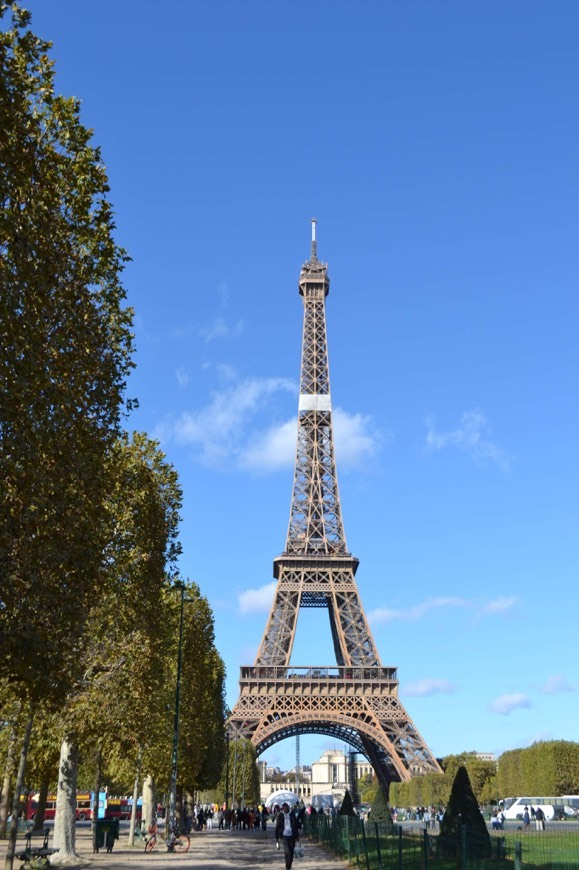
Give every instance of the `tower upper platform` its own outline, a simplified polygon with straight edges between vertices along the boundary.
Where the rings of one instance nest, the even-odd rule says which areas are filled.
[[[308,294],[315,296],[323,292],[324,297],[328,295],[330,284],[330,279],[327,273],[327,263],[323,263],[318,260],[317,252],[316,229],[317,220],[312,218],[312,232],[311,251],[310,258],[303,265],[300,273],[299,282],[299,294],[304,297]]]

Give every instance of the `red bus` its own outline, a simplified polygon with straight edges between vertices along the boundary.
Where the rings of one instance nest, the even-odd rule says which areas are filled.
[[[76,803],[76,821],[90,820],[92,817],[92,812],[91,797],[90,793],[78,793]],[[34,818],[38,807],[39,793],[33,793],[28,796],[26,807],[26,818],[30,820]],[[54,820],[56,811],[56,794],[49,794],[46,801],[45,820]]]
[[[128,820],[131,818],[132,804],[133,802],[131,798],[122,798],[108,797],[105,813],[107,818],[118,818],[122,820]],[[141,820],[142,804],[141,798],[137,803],[136,816],[137,820]]]

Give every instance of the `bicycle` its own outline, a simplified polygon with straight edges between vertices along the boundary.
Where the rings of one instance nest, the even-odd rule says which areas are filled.
[[[158,837],[166,842],[167,852],[186,853],[190,847],[190,839],[188,835],[176,832],[171,834],[167,837],[163,837],[158,830],[157,824],[149,827],[149,836],[145,836],[145,852],[149,853],[154,849]]]

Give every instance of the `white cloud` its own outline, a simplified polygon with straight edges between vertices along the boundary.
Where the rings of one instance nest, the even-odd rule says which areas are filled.
[[[515,596],[500,596],[495,599],[484,606],[479,615],[482,616],[504,614],[514,606],[520,600]]]
[[[470,602],[464,599],[456,597],[439,597],[427,599],[422,603],[406,609],[394,610],[396,609],[376,608],[368,613],[368,619],[372,624],[377,625],[397,620],[404,621],[416,621],[421,619],[430,611],[434,609],[443,608],[466,607],[470,606]]]
[[[332,415],[333,431],[335,444],[336,460],[340,468],[357,465],[364,459],[373,456],[377,451],[380,440],[379,433],[375,430],[371,416],[358,413],[350,414],[337,406]]]
[[[295,460],[297,432],[297,419],[292,419],[271,428],[265,432],[255,436],[253,440],[243,451],[240,457],[240,464],[243,468],[261,473],[265,473],[286,467],[291,467]]]
[[[225,467],[237,462],[237,457],[241,451],[240,444],[243,440],[244,429],[248,422],[275,392],[283,391],[295,393],[295,386],[290,380],[279,378],[253,378],[238,382],[219,392],[214,393],[210,403],[196,412],[186,412],[169,428],[166,424],[162,429],[164,436],[170,431],[177,442],[184,445],[193,445],[198,451],[200,461],[210,465]]]
[[[428,450],[439,451],[448,446],[453,446],[463,450],[476,461],[486,461],[494,463],[507,472],[512,464],[512,458],[491,440],[492,429],[489,422],[483,411],[477,407],[461,415],[459,427],[448,432],[438,432],[435,427],[434,417],[428,416],[425,421],[427,428],[426,445]]]
[[[241,615],[269,612],[271,608],[274,594],[278,583],[275,581],[255,589],[248,589],[238,595],[239,611]]]
[[[525,695],[521,693],[514,693],[512,694],[504,694],[495,699],[489,706],[490,710],[501,715],[508,715],[518,709],[531,708],[532,704],[529,698]]]
[[[413,696],[420,697],[442,693],[450,693],[454,692],[455,688],[453,684],[446,680],[438,678],[425,678],[423,679],[403,686],[401,690],[405,696]]]
[[[240,466],[261,473],[293,466],[296,454],[297,428],[297,414],[287,421],[274,426],[263,433],[258,433],[243,451],[240,460]],[[373,427],[371,417],[360,414],[350,414],[339,407],[332,412],[332,423],[335,446],[336,462],[340,469],[356,465],[376,452],[380,439]]]
[[[190,380],[189,374],[187,372],[184,368],[180,368],[176,370],[176,377],[179,385],[182,387],[186,386]]]
[[[541,692],[548,694],[571,692],[575,691],[576,687],[572,685],[561,675],[555,675],[548,678],[541,688]]]
[[[295,382],[282,378],[248,378],[238,382],[234,369],[228,366],[217,366],[217,372],[224,388],[213,393],[211,401],[204,407],[192,412],[185,412],[175,421],[165,421],[156,428],[156,436],[165,441],[173,439],[180,444],[193,446],[201,463],[225,470],[236,468],[265,474],[282,468],[291,468],[295,462],[297,430],[297,402],[295,416],[264,431],[251,427],[256,416],[270,406],[272,397],[278,393],[298,394]],[[378,448],[380,439],[373,427],[371,418],[360,414],[349,414],[342,409],[337,409],[333,416],[337,461],[340,467],[347,467],[373,455]],[[177,373],[178,381],[184,385],[189,377],[181,368]]]

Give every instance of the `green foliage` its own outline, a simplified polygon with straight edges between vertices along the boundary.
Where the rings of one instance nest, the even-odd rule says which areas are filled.
[[[4,489],[0,503],[0,573],[4,581],[0,617],[0,655],[6,677],[18,683],[20,695],[34,704],[42,700],[60,704],[84,667],[80,651],[89,607],[101,588],[106,534],[107,453],[119,432],[125,382],[132,363],[131,311],[123,306],[125,295],[120,278],[127,256],[116,243],[106,173],[98,150],[90,144],[91,133],[79,121],[79,101],[55,95],[53,62],[48,58],[49,45],[28,30],[30,15],[14,5],[0,5],[0,15],[7,27],[0,35],[0,477]]]
[[[579,743],[559,740],[538,742],[527,748],[508,751],[500,755],[496,781],[496,790],[499,797],[533,795],[558,796],[564,794],[579,794]]]
[[[455,776],[445,813],[440,826],[438,845],[441,854],[454,855],[460,847],[462,827],[467,829],[470,856],[482,858],[490,855],[490,835],[488,831],[476,797],[472,789],[466,767],[459,766]]]
[[[465,752],[457,755],[450,755],[444,758],[442,764],[444,774],[431,773],[421,776],[414,777],[407,783],[393,783],[390,788],[390,799],[392,804],[396,806],[434,806],[445,805],[448,801],[454,779],[458,770],[462,765],[466,768],[476,797],[480,803],[490,800],[496,789],[495,785],[496,763],[479,759],[474,752]]]
[[[339,812],[340,815],[345,816],[350,816],[352,817],[356,815],[353,804],[351,795],[348,789],[346,789],[342,803]]]
[[[480,804],[496,802],[500,798],[512,796],[535,795],[555,796],[579,793],[579,743],[559,740],[538,742],[525,749],[509,750],[501,755],[497,763],[478,759],[473,751],[447,756],[442,763],[445,775],[433,774],[413,778],[409,783],[393,783],[390,788],[390,799],[394,806],[444,805],[448,801],[452,781],[460,766],[464,766],[467,770],[474,794]]]
[[[377,780],[372,773],[362,775],[357,783],[360,795],[360,801],[363,803],[371,803],[374,797],[377,785]]]
[[[183,661],[181,705],[180,753],[179,758],[180,780],[189,791],[211,789],[218,783],[225,754],[225,703],[224,696],[225,666],[215,647],[213,614],[207,600],[201,593],[197,584],[190,584],[187,589],[184,616]]]
[[[393,827],[392,819],[388,805],[382,790],[380,786],[378,786],[372,804],[369,815],[369,819],[370,823],[374,823],[383,826]]]
[[[250,740],[233,740],[225,743],[226,752],[224,756],[220,779],[216,791],[218,796],[216,800],[221,804],[224,800],[227,791],[229,795],[228,806],[255,805],[261,803],[259,777],[255,749]]]

